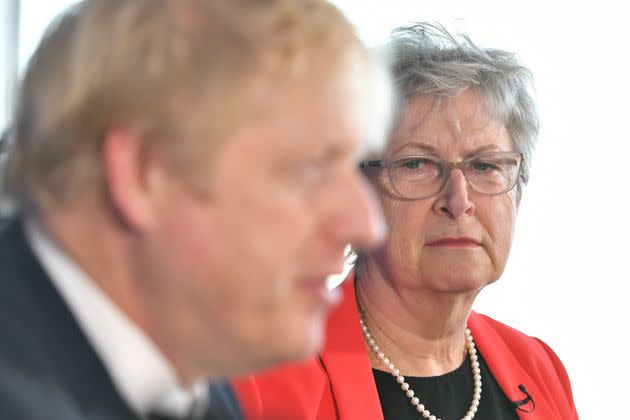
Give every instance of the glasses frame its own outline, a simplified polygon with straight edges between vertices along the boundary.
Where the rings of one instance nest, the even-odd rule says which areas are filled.
[[[462,173],[468,186],[479,195],[492,196],[504,194],[512,190],[517,185],[519,178],[526,185],[527,179],[522,172],[523,154],[519,152],[500,151],[496,152],[483,153],[458,162],[447,161],[436,156],[424,155],[411,155],[394,158],[378,160],[365,160],[358,165],[362,169],[379,168],[385,170],[390,184],[395,193],[402,198],[410,200],[419,200],[429,198],[439,194],[444,188],[448,181],[453,170],[458,168]],[[430,159],[439,163],[446,171],[441,185],[434,193],[427,195],[416,197],[409,197],[400,193],[393,180],[389,168],[395,163],[399,161],[413,158]],[[512,183],[505,189],[499,192],[493,193],[489,193],[478,191],[470,182],[464,170],[471,162],[478,160],[486,156],[495,156],[500,155],[517,158],[517,175]]]

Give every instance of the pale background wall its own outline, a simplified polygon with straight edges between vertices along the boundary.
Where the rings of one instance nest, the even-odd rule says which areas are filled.
[[[15,78],[17,67],[17,51],[16,47],[18,28],[17,24],[18,4],[18,0],[5,0],[0,3],[0,36],[0,133],[4,128],[9,118],[15,84]]]
[[[630,371],[625,344],[630,313],[628,300],[630,276],[628,265],[630,250],[630,177],[626,162],[630,157],[630,140],[627,127],[630,97],[628,43],[630,39],[629,15],[616,0],[578,2],[574,1],[454,0],[427,1],[413,0],[334,0],[355,24],[363,38],[371,45],[382,44],[393,27],[416,20],[436,20],[449,27],[465,30],[478,44],[516,51],[536,75],[543,124],[538,149],[534,157],[531,181],[524,195],[517,226],[517,235],[507,269],[500,281],[482,292],[476,304],[476,309],[548,342],[562,358],[571,376],[576,400],[582,419],[622,418],[626,399],[626,378],[630,378]],[[56,12],[75,0],[21,0],[18,67],[23,67],[46,24]],[[6,29],[0,29],[0,58],[6,61],[0,68],[0,93],[4,99],[12,85],[11,57],[18,44]],[[15,21],[7,1],[0,4],[0,28],[10,28]],[[9,102],[0,101],[0,128],[8,114]]]
[[[613,0],[587,1],[442,0],[438,1],[400,0],[377,1],[337,0],[337,4],[345,11],[369,43],[379,45],[393,27],[415,20],[436,20],[451,28],[462,28],[480,45],[502,48],[517,52],[535,74],[543,125],[533,164],[531,181],[525,192],[516,228],[517,234],[507,269],[500,281],[482,291],[474,308],[549,343],[563,359],[571,377],[576,401],[581,419],[625,418],[626,379],[630,377],[626,343],[630,318],[630,268],[630,175],[627,162],[630,157],[630,137],[628,133],[630,59],[628,13],[622,4]]]

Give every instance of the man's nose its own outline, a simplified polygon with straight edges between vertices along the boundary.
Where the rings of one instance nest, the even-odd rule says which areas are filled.
[[[354,249],[370,248],[379,244],[384,239],[386,232],[386,225],[381,205],[376,192],[363,175],[356,171],[349,178],[344,187],[339,190],[337,214],[334,223],[335,236],[351,244]]]

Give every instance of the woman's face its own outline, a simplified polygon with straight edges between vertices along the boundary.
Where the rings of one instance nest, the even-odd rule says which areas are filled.
[[[518,207],[516,187],[507,193],[491,196],[478,194],[469,187],[461,170],[454,169],[440,193],[428,198],[417,200],[403,200],[383,190],[381,197],[389,229],[389,235],[384,247],[376,256],[390,281],[395,282],[397,287],[429,289],[438,292],[463,292],[479,290],[484,286],[495,281],[503,272],[513,238],[513,227]],[[469,89],[453,99],[437,104],[432,96],[421,96],[409,101],[402,120],[391,137],[386,156],[394,159],[411,155],[426,155],[452,162],[458,162],[485,152],[500,151],[513,151],[512,142],[504,126],[488,117],[475,92]]]

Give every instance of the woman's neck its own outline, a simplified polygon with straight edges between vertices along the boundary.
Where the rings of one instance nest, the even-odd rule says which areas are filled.
[[[450,372],[458,368],[466,358],[466,351],[464,330],[476,293],[436,293],[420,288],[397,287],[384,276],[382,271],[362,265],[357,269],[356,294],[357,302],[363,318],[370,332],[383,352],[397,367],[403,375],[414,376],[436,376]],[[368,351],[372,365],[376,369],[386,370],[383,364],[372,351]]]

